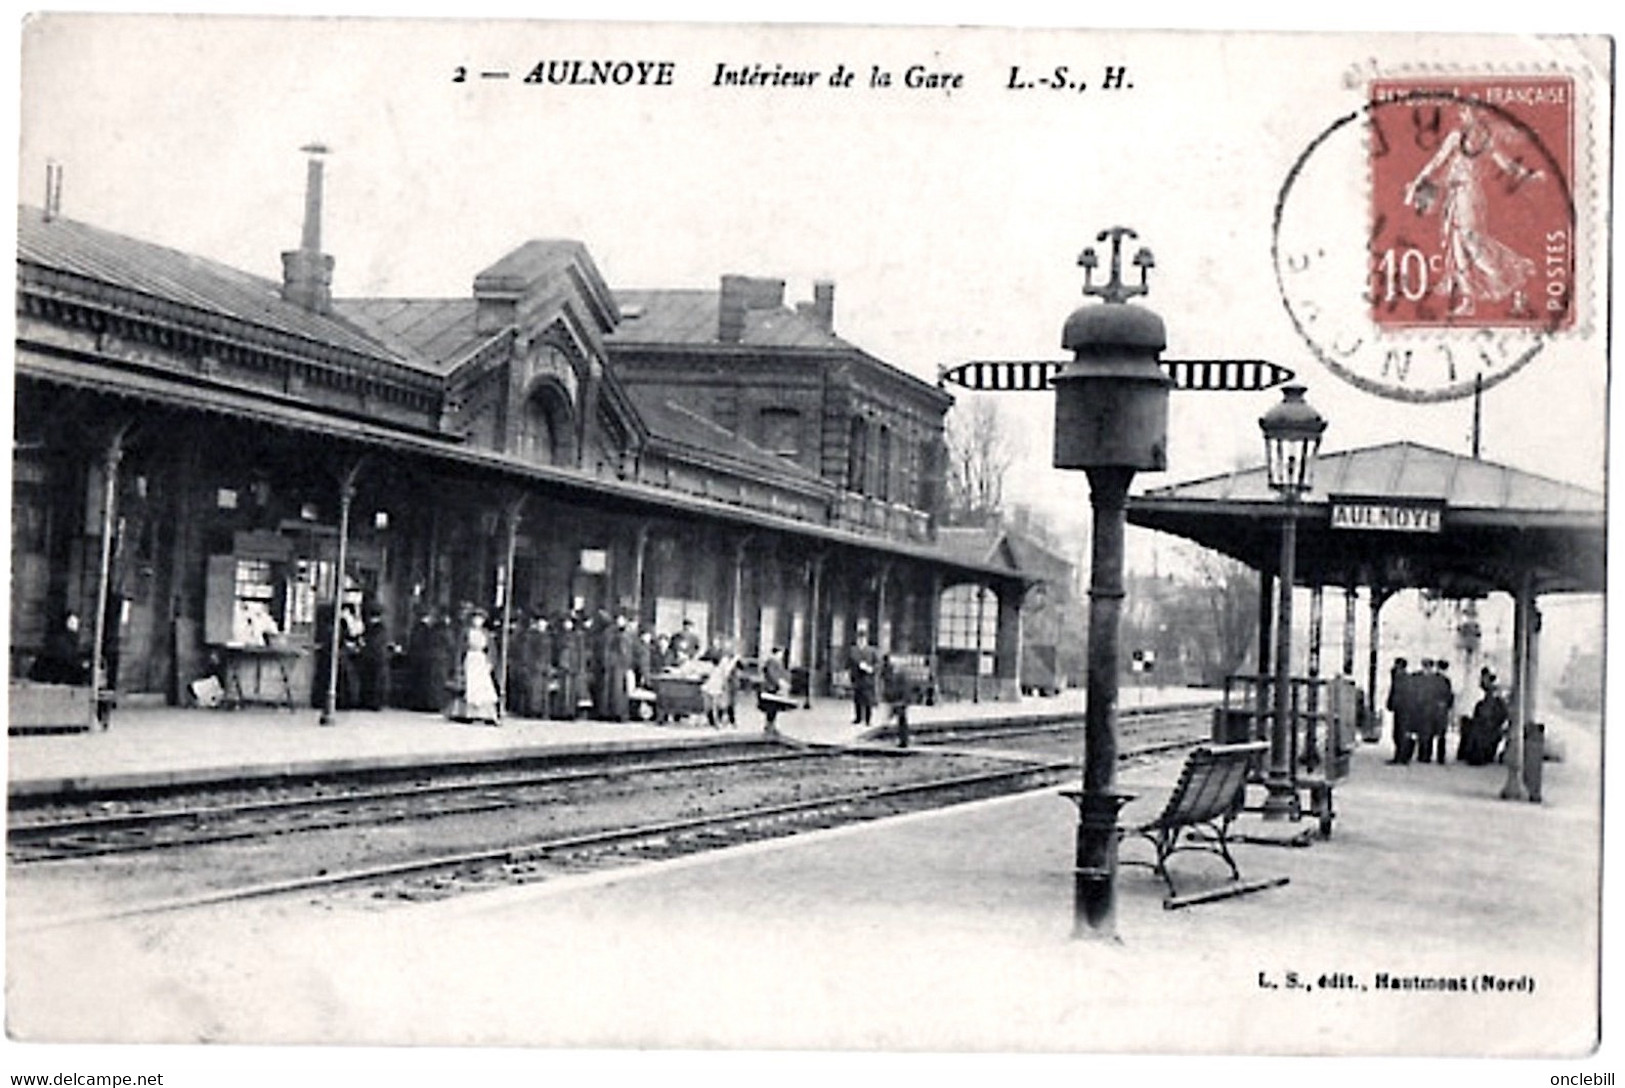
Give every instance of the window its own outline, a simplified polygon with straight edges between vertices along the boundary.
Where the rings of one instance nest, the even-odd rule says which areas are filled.
[[[562,390],[552,384],[544,384],[524,401],[514,453],[527,460],[542,464],[569,464],[572,460],[573,435],[571,431],[571,413],[569,403]]]
[[[997,644],[998,608],[997,596],[985,587],[974,585],[958,585],[945,590],[941,597],[938,643],[940,648],[949,649],[992,651]]]
[[[890,501],[892,494],[892,437],[889,427],[881,426],[878,433],[877,482],[875,493],[881,501]]]
[[[762,447],[778,455],[792,459],[798,457],[801,451],[801,413],[794,409],[775,407],[761,409],[760,416],[760,431]]]
[[[851,420],[849,438],[847,476],[847,490],[862,494],[867,492],[866,482],[868,457],[868,429],[866,421],[860,417],[855,417]]]

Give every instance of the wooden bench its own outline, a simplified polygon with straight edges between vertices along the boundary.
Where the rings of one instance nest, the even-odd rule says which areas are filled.
[[[1145,838],[1155,849],[1155,861],[1125,860],[1121,864],[1146,866],[1162,877],[1170,890],[1163,907],[1171,909],[1199,902],[1238,895],[1288,883],[1286,876],[1245,884],[1229,848],[1231,822],[1241,809],[1250,763],[1269,746],[1264,742],[1201,746],[1189,753],[1178,780],[1158,814],[1151,820],[1117,827],[1119,842],[1131,836]],[[1196,851],[1214,854],[1223,859],[1231,871],[1231,882],[1221,888],[1181,897],[1167,865],[1172,855],[1181,851]],[[1063,791],[1066,796],[1081,804],[1081,791]]]

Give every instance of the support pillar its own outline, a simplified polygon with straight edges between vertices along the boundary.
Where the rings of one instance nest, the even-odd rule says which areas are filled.
[[[1295,504],[1289,503],[1282,525],[1279,567],[1279,595],[1274,668],[1273,703],[1266,788],[1268,792],[1263,807],[1263,819],[1282,820],[1296,815],[1297,796],[1291,763],[1292,732],[1293,728],[1290,666],[1293,586],[1295,578],[1296,518]]]
[[[1127,798],[1117,792],[1115,782],[1117,758],[1117,703],[1119,687],[1119,624],[1124,596],[1123,573],[1126,495],[1135,470],[1129,468],[1088,468],[1093,516],[1085,721],[1085,746],[1082,791],[1078,798],[1079,814],[1074,893],[1074,936],[1116,940],[1115,880],[1118,863],[1117,817]]]
[[[1380,705],[1378,693],[1380,643],[1380,610],[1390,594],[1386,587],[1372,583],[1369,608],[1367,698],[1368,710],[1372,721],[1380,723]]]
[[[806,646],[805,665],[807,672],[803,708],[809,710],[812,706],[812,696],[815,679],[818,674],[818,650],[820,643],[818,637],[822,572],[825,556],[821,553],[808,562],[809,596],[808,621],[806,627]]]
[[[647,549],[649,534],[649,526],[645,523],[638,526],[635,538],[633,576],[633,586],[634,614],[631,618],[641,625],[644,621],[644,590]]]
[[[1258,613],[1257,674],[1261,679],[1272,674],[1272,650],[1275,609],[1274,597],[1276,580],[1273,572],[1260,570]]]
[[[525,500],[523,494],[509,502],[504,510],[505,546],[503,591],[499,649],[499,660],[497,666],[500,688],[497,712],[499,722],[510,697],[509,668],[511,644],[513,640],[512,615],[514,568],[518,535]]]
[[[732,587],[732,598],[731,635],[737,648],[741,639],[743,628],[743,592],[745,555],[752,536],[747,534],[738,541],[735,547]]]
[[[1535,598],[1532,573],[1524,571],[1515,592],[1514,625],[1513,696],[1510,706],[1509,734],[1506,755],[1507,777],[1499,796],[1505,800],[1528,800],[1524,772],[1524,745],[1534,706],[1532,663],[1533,628],[1535,624]]]
[[[1353,585],[1344,587],[1344,617],[1342,643],[1341,675],[1352,679],[1354,672],[1357,631],[1356,619],[1357,609],[1357,588]]]
[[[336,699],[341,648],[340,631],[340,616],[346,579],[348,532],[350,515],[355,493],[355,482],[364,462],[364,457],[354,461],[341,475],[339,487],[340,516],[329,641],[329,666],[323,705],[319,719],[320,726],[335,725]]]
[[[96,605],[93,627],[90,712],[100,728],[105,729],[110,725],[111,694],[108,690],[108,673],[106,648],[108,637],[108,612],[111,593],[113,550],[120,468],[125,452],[125,439],[132,424],[128,420],[114,430],[103,453],[102,473],[103,481]]]

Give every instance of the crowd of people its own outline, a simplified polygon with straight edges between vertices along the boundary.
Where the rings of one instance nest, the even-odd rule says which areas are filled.
[[[1456,696],[1449,675],[1449,663],[1441,659],[1423,659],[1418,669],[1410,669],[1407,659],[1400,657],[1393,662],[1386,707],[1392,715],[1394,752],[1390,764],[1407,765],[1414,759],[1420,763],[1446,764],[1448,737]],[[1485,666],[1479,676],[1481,695],[1470,716],[1461,718],[1456,760],[1471,765],[1483,765],[1497,760],[1510,715],[1493,670]]]
[[[733,639],[721,636],[704,648],[691,620],[669,636],[644,629],[627,613],[573,611],[555,615],[539,609],[515,620],[509,633],[505,683],[498,680],[502,662],[501,637],[484,609],[465,604],[454,613],[432,608],[415,625],[404,648],[404,671],[410,690],[402,694],[401,704],[416,710],[440,712],[454,720],[497,725],[507,716],[532,719],[629,721],[656,714],[656,680],[662,675],[696,682],[707,724],[718,728],[738,725],[737,699],[744,684],[740,659]],[[771,705],[761,704],[771,733],[778,713],[796,704],[788,698],[789,678],[781,649],[774,649],[762,665],[762,691],[779,697]],[[362,657],[360,649],[340,659],[341,678]]]

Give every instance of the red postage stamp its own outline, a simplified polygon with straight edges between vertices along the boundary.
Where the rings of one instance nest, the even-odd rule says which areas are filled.
[[[1575,130],[1574,86],[1565,75],[1503,77],[1386,79],[1371,84],[1368,143],[1371,211],[1369,293],[1373,323],[1382,329],[1497,328],[1563,330],[1574,324],[1575,207],[1572,189]]]

